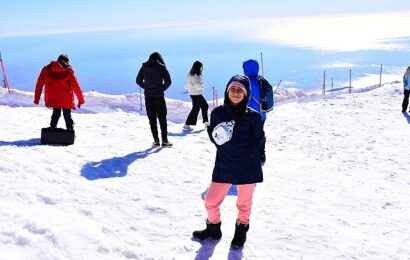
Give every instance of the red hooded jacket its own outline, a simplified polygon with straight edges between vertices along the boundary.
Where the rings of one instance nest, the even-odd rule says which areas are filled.
[[[59,108],[71,109],[75,109],[74,98],[74,94],[76,95],[80,105],[84,103],[84,98],[78,81],[75,75],[73,70],[70,66],[66,67],[61,66],[58,61],[52,61],[51,63],[43,68],[38,78],[35,90],[34,103],[38,104],[39,102],[43,87],[45,84],[45,103],[46,107]]]

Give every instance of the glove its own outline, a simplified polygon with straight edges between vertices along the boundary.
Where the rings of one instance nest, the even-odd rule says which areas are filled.
[[[81,107],[83,103],[79,102],[78,103],[78,108],[80,108]]]
[[[223,122],[217,125],[214,129],[212,133],[212,136],[214,140],[217,145],[222,145],[231,140],[233,132],[234,124],[235,126],[235,121],[234,120],[227,122]]]
[[[39,101],[33,101],[34,104],[38,105],[39,103]]]

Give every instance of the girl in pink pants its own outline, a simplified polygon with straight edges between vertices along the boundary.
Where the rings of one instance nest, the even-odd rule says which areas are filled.
[[[207,238],[218,239],[222,238],[221,225],[220,206],[232,184],[237,185],[238,195],[236,204],[238,211],[238,216],[235,222],[235,233],[231,245],[232,247],[239,248],[243,247],[246,240],[246,234],[249,229],[250,216],[251,212],[253,195],[256,184],[263,181],[263,176],[261,162],[261,155],[265,141],[261,116],[257,113],[247,108],[249,92],[249,80],[246,76],[236,75],[228,82],[225,94],[224,104],[214,109],[211,114],[210,126],[207,129],[210,139],[215,145],[217,149],[215,164],[212,176],[212,181],[207,192],[205,199],[205,205],[208,217],[206,223],[206,229],[193,232],[194,238],[202,240]]]

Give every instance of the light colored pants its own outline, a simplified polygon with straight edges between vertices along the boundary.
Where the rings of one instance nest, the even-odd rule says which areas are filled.
[[[228,191],[232,185],[228,183],[221,183],[211,182],[205,197],[205,206],[207,211],[209,223],[217,223],[221,222],[220,217],[220,206],[225,198]],[[244,224],[249,224],[249,222],[251,211],[253,194],[256,186],[256,184],[246,184],[242,185],[237,185],[237,190],[238,192],[236,205],[238,209],[238,222]]]

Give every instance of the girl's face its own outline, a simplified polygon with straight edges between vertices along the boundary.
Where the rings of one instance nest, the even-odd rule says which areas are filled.
[[[245,94],[244,91],[239,87],[233,86],[229,88],[228,95],[230,101],[232,105],[237,105],[245,98]]]

